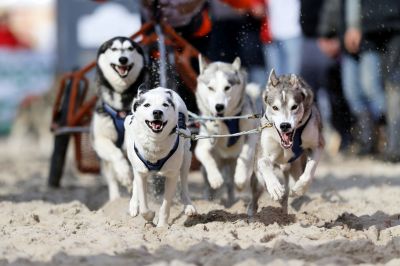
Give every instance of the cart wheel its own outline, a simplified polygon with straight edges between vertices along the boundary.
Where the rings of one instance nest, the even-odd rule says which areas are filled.
[[[51,156],[49,173],[48,180],[48,187],[60,187],[60,182],[62,177],[65,161],[68,146],[70,135],[68,134],[63,134],[61,135],[55,135],[54,139],[54,143],[53,152]],[[66,125],[70,96],[72,80],[69,80],[66,85],[66,87],[58,117],[57,122],[60,126]]]

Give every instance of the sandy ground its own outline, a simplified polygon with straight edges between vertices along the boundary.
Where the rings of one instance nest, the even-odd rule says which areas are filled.
[[[249,220],[245,213],[249,193],[241,193],[237,202],[231,208],[225,208],[220,201],[210,202],[201,200],[202,183],[199,173],[193,172],[190,177],[190,191],[200,215],[190,219],[181,214],[182,206],[178,203],[173,206],[171,217],[172,225],[167,229],[159,229],[145,223],[141,217],[132,218],[127,215],[128,197],[107,204],[107,190],[102,178],[94,176],[76,176],[72,169],[67,169],[63,181],[63,188],[58,190],[47,189],[46,184],[49,159],[26,146],[19,148],[20,153],[11,152],[4,142],[0,142],[0,265],[110,265],[311,265],[383,264],[400,265],[400,165],[386,164],[366,159],[360,160],[349,158],[324,159],[317,172],[317,177],[306,197],[291,201],[289,214],[283,214],[278,204],[271,201],[268,195],[264,194],[257,216]],[[158,210],[158,203],[152,203],[152,208]]]

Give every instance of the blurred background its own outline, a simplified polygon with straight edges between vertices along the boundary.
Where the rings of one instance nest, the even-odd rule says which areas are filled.
[[[0,134],[5,135],[9,134],[19,105],[26,105],[37,96],[49,91],[59,74],[79,67],[94,59],[97,48],[106,40],[117,35],[128,35],[140,28],[139,2],[135,1],[114,1],[103,4],[99,2],[74,0],[70,1],[43,0],[2,0],[0,6]]]
[[[325,122],[325,129],[328,141],[327,150],[330,155],[341,154],[345,156],[366,156],[387,161],[400,162],[399,132],[400,118],[398,110],[400,103],[400,74],[399,59],[400,3],[396,0],[220,0],[160,0],[165,18],[177,31],[210,59],[231,62],[239,55],[248,72],[250,81],[265,87],[269,71],[273,68],[280,74],[295,73],[301,75],[314,88]],[[135,1],[45,0],[1,0],[0,5],[0,135],[5,136],[12,135],[16,141],[29,135],[51,151],[49,127],[51,109],[60,74],[81,67],[94,59],[97,48],[106,40],[117,35],[130,35],[140,28],[141,23],[149,18],[147,7],[152,0]],[[189,3],[194,9],[182,8]],[[200,26],[197,17],[202,14]],[[196,27],[203,29],[200,35]]]

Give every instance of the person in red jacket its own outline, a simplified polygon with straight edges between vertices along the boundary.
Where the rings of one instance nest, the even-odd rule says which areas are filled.
[[[7,13],[2,13],[4,14],[0,14],[0,47],[5,47],[14,49],[27,48],[27,45],[26,45],[19,40],[11,30],[9,24],[9,14]]]

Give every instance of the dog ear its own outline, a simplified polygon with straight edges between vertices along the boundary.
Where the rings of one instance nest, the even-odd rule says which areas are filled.
[[[143,104],[144,100],[144,98],[139,96],[139,95],[133,100],[131,110],[132,113],[135,113],[138,107]]]
[[[172,91],[167,89],[166,91],[165,91],[168,96],[167,97],[167,102],[172,106],[175,111],[176,108],[176,101],[174,96],[172,92],[170,92]]]
[[[279,80],[277,77],[274,69],[272,69],[269,75],[268,81],[267,83],[268,85],[272,85],[274,87],[278,84]]]
[[[241,67],[241,61],[240,57],[236,57],[233,63],[232,62],[232,66],[233,66],[235,70],[239,71]]]
[[[305,109],[306,108],[310,108],[313,103],[314,99],[314,93],[311,87],[305,82],[297,78],[297,82],[300,83],[300,86],[298,87],[301,91],[302,97],[303,95]]]
[[[97,57],[101,54],[102,54],[109,48],[110,48],[113,42],[116,38],[113,38],[103,43],[99,48],[97,52]]]
[[[269,92],[268,87],[263,91],[262,95],[262,99],[264,104],[266,105],[267,104],[268,96],[267,97],[268,93],[268,90]]]
[[[142,95],[150,89],[148,88],[146,83],[143,83],[138,86],[137,96],[141,96]]]
[[[293,74],[290,75],[290,79],[289,81],[292,86],[293,86],[297,85],[298,81],[298,79],[297,75]]]
[[[206,67],[207,69],[208,64],[204,59],[200,53],[199,53],[198,57],[199,65],[199,74],[203,74],[203,73],[205,69]]]

